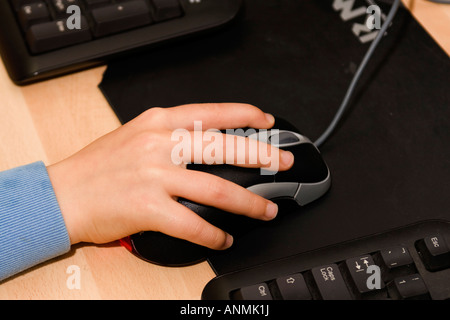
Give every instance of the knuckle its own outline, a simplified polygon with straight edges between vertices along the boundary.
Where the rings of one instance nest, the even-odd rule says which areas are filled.
[[[208,104],[203,107],[205,107],[205,111],[217,116],[218,118],[222,118],[223,116],[227,111],[226,104],[218,103],[208,103]]]
[[[208,183],[207,189],[211,198],[216,202],[219,203],[224,203],[228,198],[228,193],[226,190],[225,184],[220,181],[221,180],[211,179]]]
[[[166,142],[163,140],[167,139],[162,133],[155,131],[145,131],[135,136],[135,141],[136,145],[135,146],[138,150],[136,151],[142,151],[151,154],[161,149],[161,145],[165,145]]]
[[[144,112],[146,115],[146,116],[151,118],[152,117],[162,115],[160,114],[164,113],[164,109],[160,107],[152,107],[148,109]]]
[[[247,198],[246,208],[249,216],[253,217],[257,217],[263,215],[265,211],[266,202],[267,201],[262,198],[254,194],[250,194]]]
[[[159,121],[163,121],[166,115],[166,109],[159,107],[153,107],[151,108],[146,110],[143,114],[143,116],[146,120],[151,121],[157,123],[162,123]]]
[[[210,244],[211,242],[210,248],[216,249],[220,249],[224,247],[226,241],[226,237],[223,231],[214,231],[213,233],[212,231],[211,237]]]
[[[140,166],[135,170],[134,179],[136,184],[141,188],[144,186],[149,186],[156,187],[156,183],[164,180],[164,175],[160,168],[150,167],[144,166]],[[142,194],[141,198],[147,202],[153,198],[146,194]]]
[[[197,241],[202,237],[200,237],[202,232],[203,226],[203,224],[201,220],[195,219],[197,220],[191,220],[190,223],[186,223],[183,225],[184,229],[183,233],[187,236],[187,240],[193,241]]]
[[[220,103],[210,103],[207,105],[204,106],[207,107],[213,112],[218,112],[223,111],[224,105]]]
[[[218,249],[223,247],[225,242],[225,238],[222,232],[218,229],[217,229],[202,221],[203,222],[196,222],[192,228],[193,238],[199,243],[210,248],[214,249]]]
[[[145,168],[145,174],[147,178],[147,180],[152,182],[159,181],[163,181],[166,175],[164,172],[164,171],[165,170],[160,167],[148,166],[150,167]]]

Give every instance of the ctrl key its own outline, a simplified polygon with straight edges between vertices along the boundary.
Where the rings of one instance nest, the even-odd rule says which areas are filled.
[[[232,294],[232,299],[235,300],[271,300],[273,299],[267,284],[265,283],[261,283],[259,284],[253,285],[241,288],[233,293]]]

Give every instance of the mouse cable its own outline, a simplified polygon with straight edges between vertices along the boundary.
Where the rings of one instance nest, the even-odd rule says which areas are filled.
[[[395,0],[389,12],[387,17],[380,30],[377,36],[372,43],[363,59],[354,76],[352,80],[345,96],[334,118],[327,129],[324,132],[314,143],[316,147],[320,147],[329,137],[333,131],[334,131],[348,106],[349,101],[361,76],[361,75],[374,52],[387,30],[394,18],[400,3],[400,0]]]

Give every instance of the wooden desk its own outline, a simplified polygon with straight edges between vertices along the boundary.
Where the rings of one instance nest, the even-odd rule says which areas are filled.
[[[25,87],[18,87],[11,83],[2,64],[0,64],[0,171],[39,160],[50,164],[65,158],[99,137],[118,127],[120,123],[102,95],[97,86],[106,67],[101,67]],[[214,277],[214,273],[206,262],[191,267],[179,268],[168,268],[156,266],[139,260],[117,244],[113,243],[105,246],[83,245],[74,246],[72,252],[20,274],[0,284],[0,299],[199,299],[203,288],[210,279]],[[450,54],[450,6],[436,4],[421,0],[403,0],[417,18],[443,48]],[[71,265],[79,266],[81,277],[81,289],[69,289],[66,284],[70,274],[66,273]]]

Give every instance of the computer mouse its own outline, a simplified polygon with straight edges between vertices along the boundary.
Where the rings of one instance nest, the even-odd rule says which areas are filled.
[[[188,164],[187,169],[207,172],[229,180],[242,186],[272,201],[285,198],[295,201],[299,206],[303,206],[319,198],[327,192],[331,184],[330,172],[318,149],[309,139],[300,133],[292,124],[281,118],[276,118],[275,127],[264,132],[255,130],[241,130],[248,138],[257,139],[276,146],[282,149],[291,151],[294,155],[294,165],[287,171],[281,171],[274,174],[261,174],[260,168],[246,168],[229,165]],[[158,232],[145,231],[120,240],[122,244],[137,257],[155,264],[167,266],[185,266],[197,263],[206,259],[212,250],[182,239],[175,238]],[[225,212],[216,208],[199,204],[180,198],[179,202],[186,206],[212,224],[231,234],[236,242],[243,233],[248,232],[248,228],[254,227],[256,220],[240,215]]]

